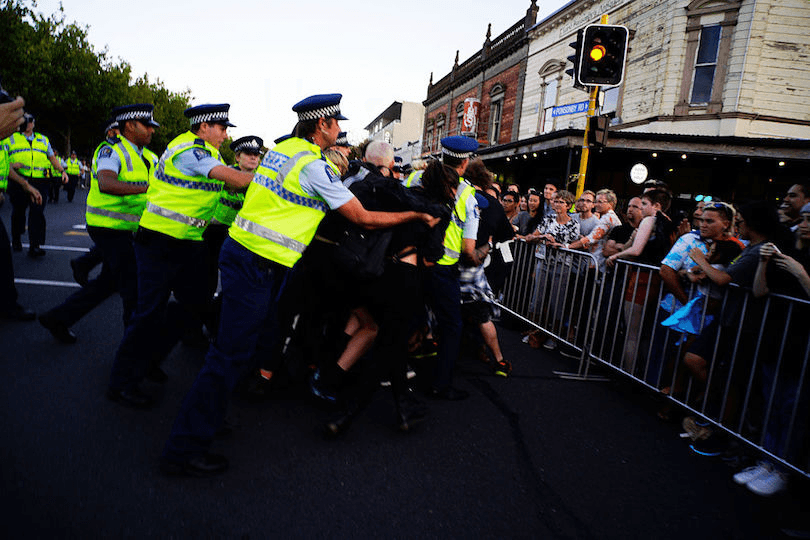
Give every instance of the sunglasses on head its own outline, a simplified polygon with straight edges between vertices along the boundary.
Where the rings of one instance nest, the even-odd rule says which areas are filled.
[[[713,210],[718,211],[722,213],[729,219],[733,218],[736,213],[731,206],[725,203],[721,202],[714,202],[706,205],[703,208],[704,211],[709,210]]]

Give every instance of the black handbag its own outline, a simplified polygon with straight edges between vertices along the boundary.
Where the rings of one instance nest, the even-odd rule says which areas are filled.
[[[378,277],[383,273],[386,253],[393,233],[390,229],[376,230],[368,230],[353,226],[348,226],[334,243],[333,258],[339,270],[354,278],[361,279],[368,279]]]

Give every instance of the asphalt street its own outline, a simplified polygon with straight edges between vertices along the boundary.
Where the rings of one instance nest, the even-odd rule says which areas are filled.
[[[144,390],[160,398],[157,408],[143,413],[108,402],[104,395],[113,355],[122,334],[120,299],[113,296],[73,327],[79,338],[75,345],[61,345],[36,322],[0,322],[0,475],[4,538],[143,538],[147,537],[302,538],[392,537],[397,538],[776,538],[793,494],[770,500],[759,499],[731,482],[732,469],[720,461],[691,455],[676,426],[657,420],[655,398],[622,381],[588,382],[561,379],[552,372],[576,367],[558,354],[528,348],[515,330],[500,329],[505,354],[515,367],[511,379],[495,378],[478,359],[462,358],[457,367],[456,385],[471,392],[470,399],[460,402],[430,402],[430,416],[407,436],[393,430],[393,409],[388,392],[379,391],[370,410],[339,440],[325,440],[321,428],[328,415],[295,386],[258,405],[235,401],[228,414],[236,432],[213,449],[230,457],[231,469],[213,480],[161,476],[156,463],[180,402],[202,363],[203,351],[179,345],[164,365],[170,380],[164,385],[145,383]],[[68,260],[91,245],[84,229],[84,191],[72,202],[48,206],[47,256],[36,260],[15,252],[14,263],[21,304],[42,313],[75,291]],[[0,217],[9,229],[10,203],[0,207]]]

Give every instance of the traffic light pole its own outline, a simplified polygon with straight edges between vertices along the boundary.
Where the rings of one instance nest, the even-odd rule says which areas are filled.
[[[577,182],[575,198],[579,198],[584,190],[589,157],[589,141],[590,119],[596,114],[596,104],[600,88],[599,86],[593,86],[590,91],[589,98],[589,103],[584,133],[579,172]],[[608,24],[609,15],[604,13],[601,17],[600,24]]]
[[[596,104],[600,86],[593,86],[590,91],[588,111],[584,133],[579,172],[578,177],[575,198],[579,198],[584,190],[585,180],[587,171],[589,156],[589,134],[591,123],[590,118],[595,116],[596,108]]]

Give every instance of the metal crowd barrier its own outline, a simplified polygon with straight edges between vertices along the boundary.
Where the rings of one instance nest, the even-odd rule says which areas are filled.
[[[596,258],[589,253],[561,248],[556,249],[519,240],[511,243],[514,261],[510,275],[505,284],[500,307],[532,326],[547,338],[552,338],[582,360],[587,350],[585,346],[591,329],[592,314],[597,298],[598,270]]]
[[[752,293],[733,284],[725,288],[693,284],[688,292],[691,299],[699,292],[705,296],[684,324],[702,336],[676,331],[661,324],[675,311],[656,267],[622,260],[601,274],[591,254],[548,247],[545,260],[535,257],[535,246],[521,241],[512,244],[514,262],[499,306],[561,344],[570,355],[579,359],[576,378],[587,380],[596,378],[588,371],[595,364],[657,392],[666,389],[666,399],[794,472],[810,478],[810,383],[807,371],[810,354],[810,301],[774,294],[758,299]]]

